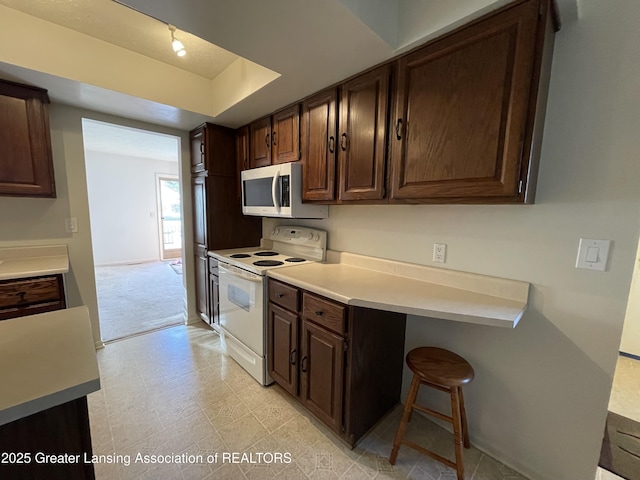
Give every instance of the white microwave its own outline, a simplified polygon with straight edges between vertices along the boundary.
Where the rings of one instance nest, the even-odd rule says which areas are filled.
[[[242,187],[242,210],[244,215],[291,218],[326,218],[328,214],[328,205],[302,204],[302,165],[298,163],[285,163],[241,171]]]

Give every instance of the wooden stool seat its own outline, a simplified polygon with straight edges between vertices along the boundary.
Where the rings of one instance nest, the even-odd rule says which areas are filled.
[[[473,368],[465,359],[458,355],[445,349],[434,347],[420,347],[410,351],[407,355],[406,360],[407,364],[414,374],[404,407],[403,415],[398,428],[389,460],[391,464],[395,464],[400,446],[404,444],[421,452],[451,467],[456,469],[458,480],[464,480],[464,471],[462,453],[464,448],[470,447],[464,403],[462,391],[462,386],[472,381],[474,374]],[[414,409],[452,423],[454,432],[455,454],[455,462],[445,458],[431,451],[404,438],[404,434]],[[427,386],[440,390],[449,394],[451,399],[451,416],[446,415],[415,403],[418,392],[421,385]]]
[[[406,358],[407,364],[414,374],[419,376],[422,380],[439,385],[448,387],[461,386],[470,382],[474,377],[474,372],[470,364],[462,357],[454,353],[444,349],[435,347],[420,347],[410,351]]]

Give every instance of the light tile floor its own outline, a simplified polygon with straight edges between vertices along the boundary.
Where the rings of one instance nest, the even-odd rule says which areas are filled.
[[[402,447],[395,466],[388,464],[388,457],[401,412],[398,407],[378,425],[355,449],[351,450],[278,387],[261,387],[231,359],[224,354],[219,337],[204,325],[173,327],[110,344],[98,352],[102,389],[88,396],[94,455],[130,457],[131,463],[96,463],[97,480],[118,479],[166,479],[170,480],[237,479],[398,479],[455,480],[456,476],[453,470],[407,447]],[[525,480],[521,476],[473,447],[465,452],[466,480]],[[412,439],[445,456],[453,457],[453,435],[419,415],[414,415],[408,433]],[[259,453],[290,454],[291,463],[276,463],[268,456],[258,463],[222,463],[222,452],[253,453],[256,462]],[[135,456],[183,454],[202,455],[203,461],[198,463],[135,463]],[[207,455],[219,454],[217,462],[207,462]]]
[[[609,410],[623,416],[628,417],[636,421],[640,422],[640,361],[619,355],[617,362],[611,394],[609,401]],[[622,478],[604,469],[598,468],[595,480],[623,480]]]

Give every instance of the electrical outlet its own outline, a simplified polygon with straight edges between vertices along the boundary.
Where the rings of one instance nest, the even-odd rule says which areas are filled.
[[[65,231],[68,233],[77,233],[78,229],[77,218],[65,218]]]
[[[433,261],[437,263],[445,263],[446,261],[446,250],[447,244],[436,243],[434,244],[433,255]]]

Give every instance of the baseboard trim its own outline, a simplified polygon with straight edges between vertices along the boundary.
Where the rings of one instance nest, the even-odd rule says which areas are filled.
[[[640,360],[640,356],[638,355],[631,354],[629,353],[620,351],[619,354],[621,356],[629,358],[636,360]]]

